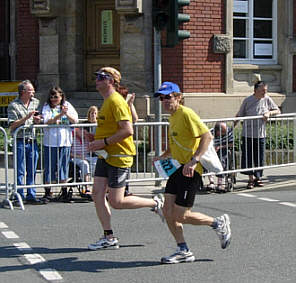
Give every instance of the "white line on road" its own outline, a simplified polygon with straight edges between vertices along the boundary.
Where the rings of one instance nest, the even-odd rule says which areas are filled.
[[[28,245],[28,244],[24,242],[19,242],[21,243],[16,243],[12,244],[19,250],[22,251],[29,251],[33,249]]]
[[[34,264],[44,262],[46,261],[41,255],[37,254],[24,254],[24,256],[30,264]]]
[[[295,203],[285,202],[280,202],[280,204],[292,207],[296,207],[296,204]]]
[[[279,202],[279,200],[269,198],[259,197],[261,198],[257,198],[264,201],[273,202]]]
[[[253,198],[257,196],[251,194],[245,193],[238,193],[237,195],[248,197]]]
[[[12,239],[19,238],[19,237],[15,232],[11,231],[2,231],[2,234],[8,239]]]
[[[0,227],[1,229],[8,228],[8,227],[4,222],[0,222]]]
[[[296,207],[296,203],[286,202],[280,202],[280,200],[270,198],[258,197],[254,195],[246,193],[239,193],[236,195],[238,195],[251,198],[258,198],[256,199],[270,202],[279,202],[279,204],[291,207]]]
[[[44,278],[49,281],[60,280],[62,280],[63,279],[61,275],[56,271],[53,269],[41,269],[43,270],[39,270],[39,271]]]
[[[62,280],[63,278],[56,270],[52,269],[40,269],[39,271],[40,273],[46,280],[51,281],[55,281]],[[45,262],[47,261],[40,255],[38,254],[23,254],[23,255],[29,263],[33,265],[34,264]],[[32,251],[32,249],[27,243],[23,242],[18,242],[20,243],[13,243],[14,247],[23,252],[30,251]],[[20,237],[15,233],[16,232],[6,230],[1,232],[6,238],[11,239],[15,239]],[[9,228],[8,227],[4,222],[0,222],[0,229],[4,228],[5,229]]]

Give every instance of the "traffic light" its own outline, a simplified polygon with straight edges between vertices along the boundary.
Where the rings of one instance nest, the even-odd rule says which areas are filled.
[[[190,21],[190,15],[181,13],[179,13],[179,8],[184,6],[188,6],[190,4],[190,0],[170,0],[169,3],[168,8],[168,12],[169,16],[167,24],[167,32],[166,47],[172,47],[176,46],[179,42],[180,41],[186,39],[190,37],[190,32],[185,30],[180,30],[179,27],[182,24]]]
[[[167,25],[169,17],[169,10],[168,12],[169,5],[169,1],[171,0],[153,0],[152,5],[152,10],[153,26],[159,31],[163,30]]]

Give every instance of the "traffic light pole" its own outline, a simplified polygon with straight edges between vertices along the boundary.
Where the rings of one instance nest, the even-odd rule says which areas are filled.
[[[156,28],[154,28],[154,93],[158,90],[161,84],[161,79],[162,81],[161,74],[161,35],[160,31],[156,30]],[[162,139],[161,126],[157,126],[156,128],[155,149],[155,156],[159,156],[162,152]],[[155,121],[157,122],[161,122],[162,111],[161,107],[161,103],[159,99],[154,99],[155,103]],[[161,182],[156,180],[155,185],[156,186],[160,186]],[[156,177],[159,177],[158,173],[156,171]]]

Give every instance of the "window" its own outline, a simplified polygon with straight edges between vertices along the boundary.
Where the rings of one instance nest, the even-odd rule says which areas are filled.
[[[273,64],[271,63],[276,63],[276,37],[277,31],[276,27],[277,19],[277,0],[243,0],[239,1],[233,0],[233,57],[235,63]]]

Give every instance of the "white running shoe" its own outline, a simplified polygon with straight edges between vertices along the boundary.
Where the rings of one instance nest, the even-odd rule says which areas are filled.
[[[114,237],[111,239],[107,239],[106,237],[102,237],[100,240],[93,244],[89,244],[88,247],[89,250],[107,249],[118,249],[119,247],[119,242],[117,238],[115,237]]]
[[[161,259],[161,263],[170,264],[185,262],[194,262],[195,260],[195,258],[193,254],[190,250],[186,251],[182,250],[178,247],[176,251],[176,252],[171,255],[166,257],[162,257]]]
[[[156,203],[156,206],[151,210],[153,211],[157,214],[158,214],[161,219],[162,223],[163,222],[165,221],[165,217],[164,217],[162,209],[164,204],[164,198],[163,194],[160,194],[155,196],[154,195],[153,199]]]
[[[220,240],[221,244],[221,248],[224,249],[228,247],[230,245],[231,237],[230,219],[228,215],[229,214],[225,214],[221,216],[216,218],[218,222],[219,223],[217,228],[214,229],[216,232]]]

